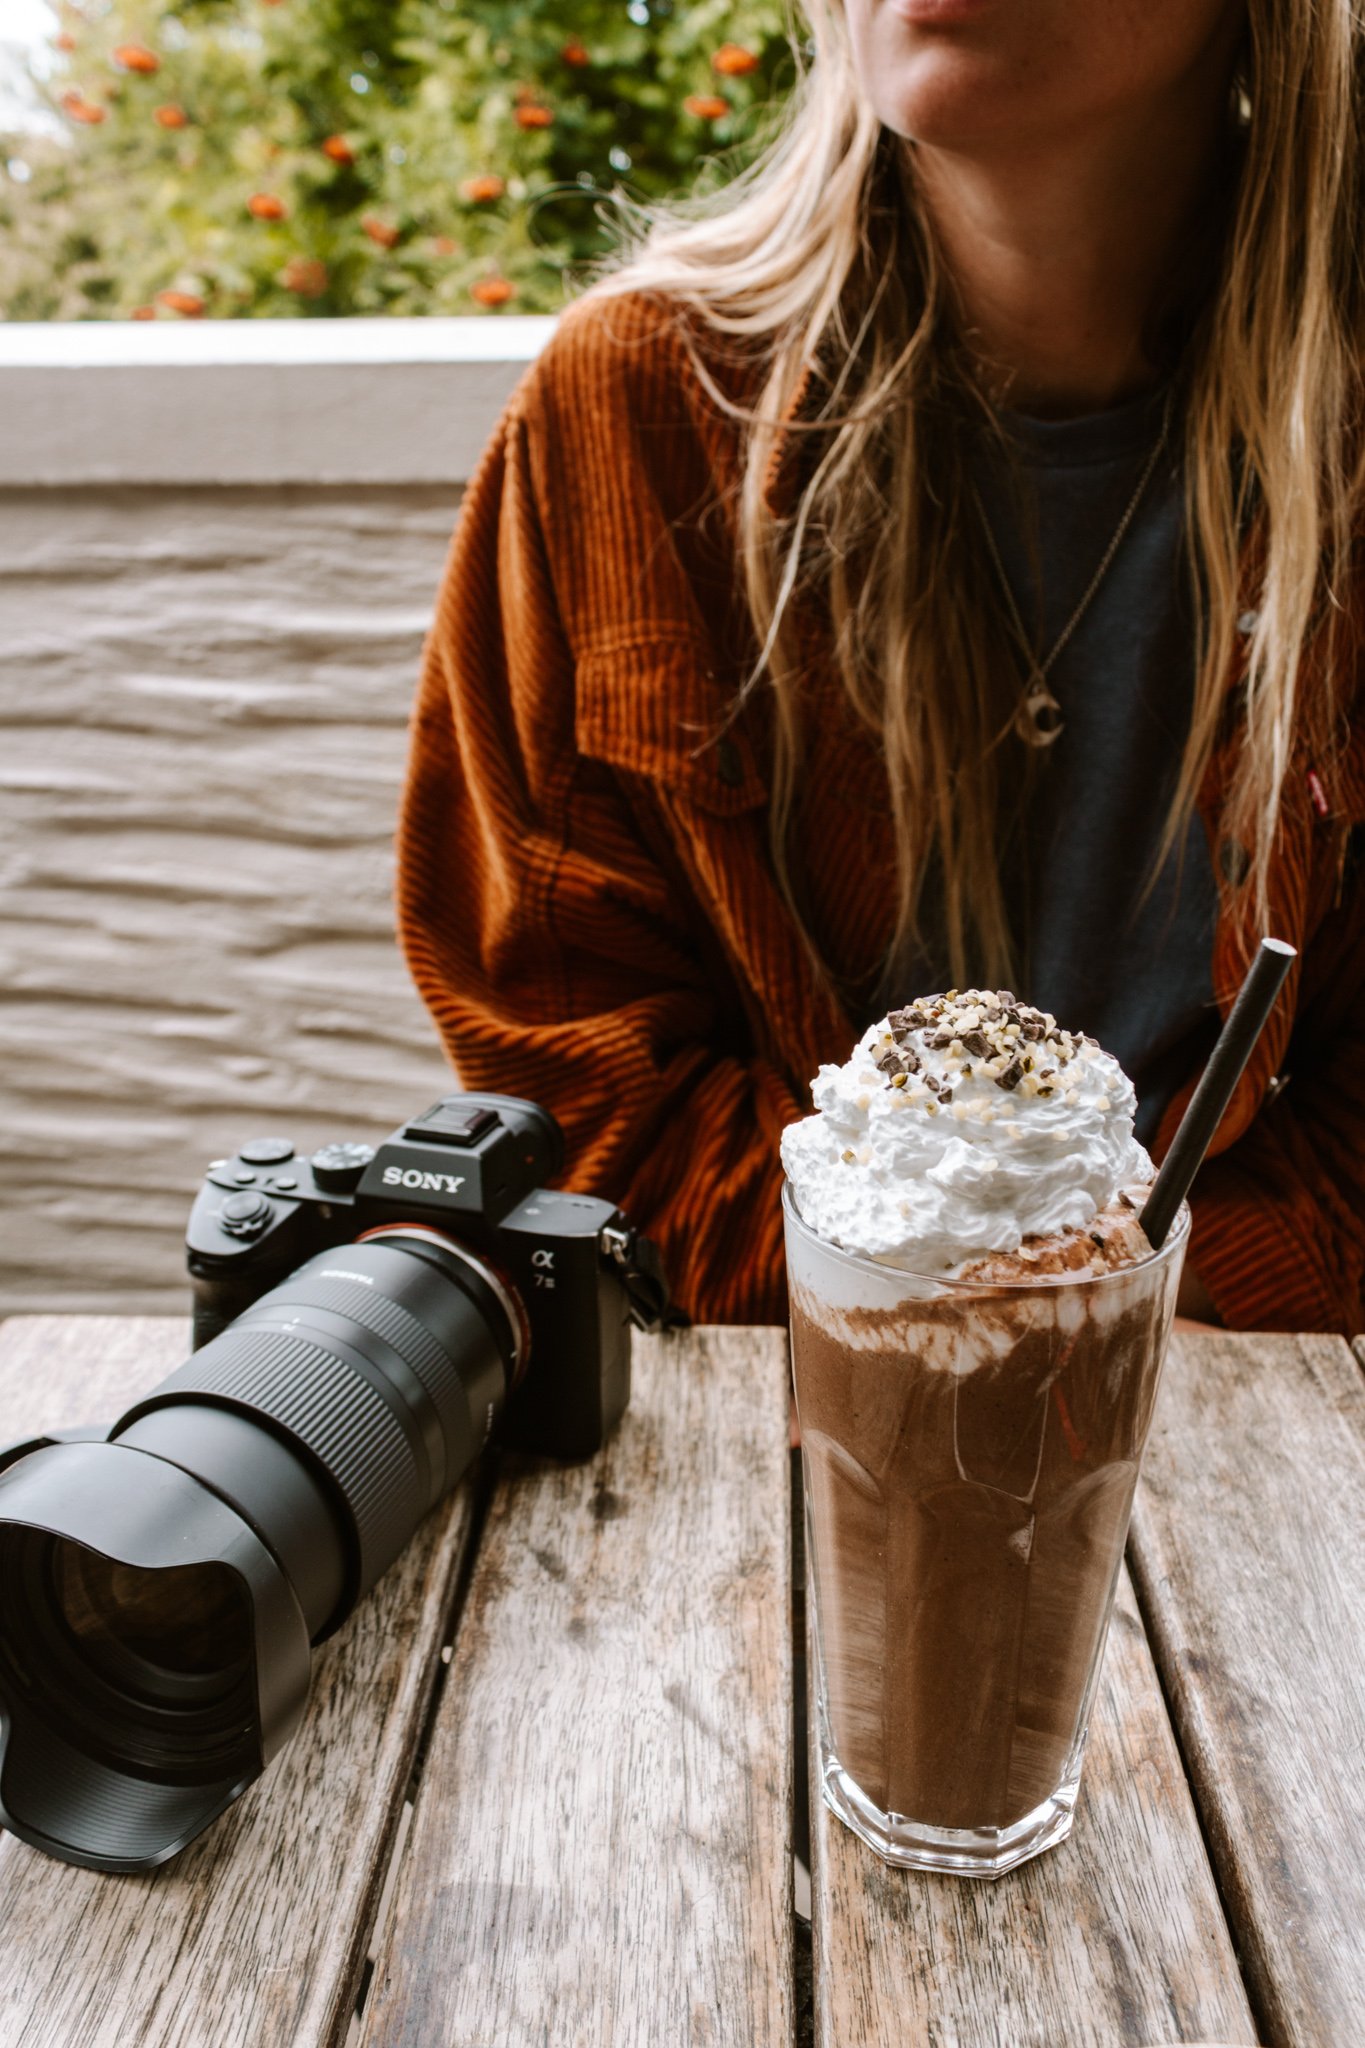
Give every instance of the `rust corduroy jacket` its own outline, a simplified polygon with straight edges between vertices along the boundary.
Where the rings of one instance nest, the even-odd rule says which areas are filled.
[[[425,655],[399,833],[399,926],[411,969],[464,1085],[526,1095],[550,1107],[567,1132],[565,1184],[610,1195],[660,1241],[679,1302],[698,1319],[743,1322],[784,1316],[778,1140],[784,1124],[809,1110],[808,1084],[820,1061],[846,1059],[856,1027],[818,983],[775,882],[766,843],[766,735],[762,702],[719,732],[755,646],[739,593],[727,495],[738,481],[736,428],[706,394],[658,303],[636,294],[572,306],[509,399],[466,491]],[[1365,863],[1365,746],[1355,713],[1337,746],[1300,744],[1287,780],[1271,894],[1274,931],[1301,949],[1280,1004],[1233,1099],[1195,1190],[1192,1261],[1229,1326],[1359,1332],[1365,1328]],[[846,987],[869,978],[889,935],[894,860],[883,772],[874,742],[847,714],[822,622],[808,607],[801,620],[813,769],[799,820],[803,874],[817,939]],[[1228,738],[1212,763],[1198,802],[1217,872],[1232,879],[1247,857],[1220,829],[1241,674],[1229,676]],[[1224,907],[1213,950],[1212,987],[1225,1014],[1255,942]],[[782,434],[764,488],[773,510],[790,510],[805,457],[802,435]],[[757,397],[733,362],[713,372],[737,397]],[[1192,1074],[1162,1123],[1160,1155],[1197,1077]],[[788,414],[802,415],[814,385],[809,369]]]

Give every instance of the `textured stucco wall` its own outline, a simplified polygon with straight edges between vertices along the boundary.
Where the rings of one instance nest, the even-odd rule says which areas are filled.
[[[176,1310],[185,1305],[181,1240],[189,1203],[207,1160],[256,1130],[285,1130],[302,1147],[342,1133],[373,1137],[450,1083],[443,1055],[391,937],[391,836],[421,639],[458,506],[459,486],[211,488],[0,488],[0,1314],[26,1309]]]

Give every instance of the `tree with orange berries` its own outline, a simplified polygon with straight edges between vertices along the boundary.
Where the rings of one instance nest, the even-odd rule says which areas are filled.
[[[573,0],[517,0],[54,0],[60,22],[41,85],[63,134],[0,136],[0,318],[127,318],[559,311],[580,268],[613,246],[611,191],[646,200],[691,187],[708,158],[721,178],[744,167],[794,79],[788,36],[800,27],[789,0]]]

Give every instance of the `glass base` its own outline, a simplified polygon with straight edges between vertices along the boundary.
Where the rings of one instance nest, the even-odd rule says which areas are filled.
[[[1008,1827],[946,1828],[880,1809],[842,1766],[831,1737],[817,1643],[812,1643],[817,1662],[815,1705],[822,1795],[828,1808],[887,1863],[902,1868],[995,1880],[1066,1838],[1072,1829],[1087,1731],[1083,1726],[1069,1756],[1061,1782],[1047,1799]]]

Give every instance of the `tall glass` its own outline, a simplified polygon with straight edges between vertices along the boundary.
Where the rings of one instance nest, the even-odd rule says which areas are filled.
[[[824,1798],[834,1812],[891,1864],[993,1878],[1066,1837],[1072,1823],[1089,1716],[1142,1454],[1150,1426],[1190,1225],[1184,1206],[1159,1252],[1102,1277],[1068,1274],[1019,1285],[966,1283],[920,1276],[842,1251],[809,1230],[783,1186],[795,1393],[802,1437],[808,1549],[813,1577],[813,1669]]]

